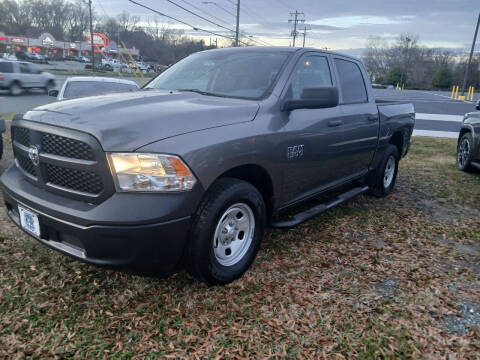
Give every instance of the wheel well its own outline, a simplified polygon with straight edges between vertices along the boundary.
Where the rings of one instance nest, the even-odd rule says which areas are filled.
[[[457,143],[459,140],[460,142],[460,140],[464,134],[471,132],[471,130],[466,128],[462,128],[460,131]]]
[[[262,167],[258,165],[250,164],[248,165],[244,165],[233,168],[223,173],[223,174],[218,177],[222,178],[226,177],[239,179],[247,182],[256,187],[262,195],[267,209],[267,214],[271,216],[273,209],[273,184],[270,176],[266,170]]]
[[[394,133],[390,139],[389,143],[396,146],[401,158],[403,155],[403,148],[404,142],[403,133],[402,131],[398,131]]]

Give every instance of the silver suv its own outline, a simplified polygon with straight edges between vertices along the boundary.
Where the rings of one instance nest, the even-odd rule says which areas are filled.
[[[43,71],[36,65],[28,62],[8,61],[0,61],[0,89],[4,89],[9,90],[9,93],[14,96],[20,95],[24,89],[40,88],[45,90],[47,92],[55,87],[55,76],[49,73]]]

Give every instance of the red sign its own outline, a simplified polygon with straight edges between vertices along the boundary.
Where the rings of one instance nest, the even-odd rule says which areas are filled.
[[[7,37],[3,36],[0,36],[0,40],[7,40]]]

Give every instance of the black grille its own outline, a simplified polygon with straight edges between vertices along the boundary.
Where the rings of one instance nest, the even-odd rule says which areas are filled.
[[[47,178],[49,183],[69,189],[90,194],[99,194],[103,189],[103,185],[101,177],[97,173],[61,167],[49,164],[46,164]]]
[[[30,145],[30,130],[26,128],[22,128],[17,127],[13,128],[13,139],[17,142],[27,147],[31,146]]]
[[[18,167],[23,170],[29,181],[36,183],[40,188],[75,199],[97,204],[102,202],[115,191],[114,186],[104,153],[98,141],[92,136],[79,131],[62,129],[46,124],[35,124],[22,120],[17,120],[12,125],[13,150]],[[39,163],[36,167],[30,159],[30,152],[34,155],[33,146],[37,147],[39,151]]]
[[[16,157],[17,160],[20,167],[26,172],[36,177],[36,169],[31,160],[27,157],[20,154],[19,153]]]
[[[92,148],[87,144],[83,142],[73,139],[51,134],[43,134],[42,139],[41,150],[42,152],[56,155],[66,157],[84,160],[94,160],[94,154]]]

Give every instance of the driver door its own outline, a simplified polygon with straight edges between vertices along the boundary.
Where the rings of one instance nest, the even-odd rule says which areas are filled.
[[[338,173],[342,165],[340,148],[343,141],[343,114],[338,106],[332,108],[310,109],[297,109],[289,112],[286,128],[286,160],[284,168],[284,192],[286,204],[293,203],[320,191],[336,181],[339,177]],[[292,73],[284,98],[293,99],[300,99],[303,88],[309,88],[327,86],[337,86],[330,57],[326,54],[311,52],[303,55],[297,63]]]

